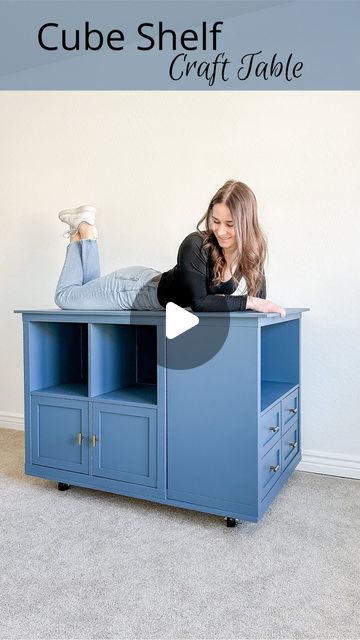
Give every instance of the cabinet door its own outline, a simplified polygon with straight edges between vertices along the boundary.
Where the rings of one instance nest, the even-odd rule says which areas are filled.
[[[71,400],[45,396],[32,395],[31,400],[31,463],[63,470],[88,473],[89,467],[88,424],[88,402]]]
[[[145,408],[106,403],[93,403],[92,458],[92,475],[153,487],[157,486],[156,459],[156,410]]]

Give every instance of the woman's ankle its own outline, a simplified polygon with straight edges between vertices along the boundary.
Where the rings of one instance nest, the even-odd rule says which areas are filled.
[[[70,235],[70,243],[75,242],[77,242],[81,240],[81,237],[79,233],[77,232],[76,234]]]
[[[83,240],[88,239],[94,239],[93,227],[94,226],[84,221],[79,224],[77,235],[79,235],[79,239]]]

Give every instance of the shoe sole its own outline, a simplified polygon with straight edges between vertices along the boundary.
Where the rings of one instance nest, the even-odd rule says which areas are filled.
[[[79,225],[83,221],[93,224],[95,223],[95,215],[96,211],[95,207],[85,206],[81,206],[76,209],[70,210],[62,210],[58,215],[59,219],[73,228]]]
[[[95,214],[90,212],[84,212],[86,213],[76,215],[72,214],[65,214],[59,219],[63,222],[69,225],[71,229],[77,228],[81,222],[86,222],[89,224],[94,225],[95,221]]]
[[[69,209],[61,210],[58,215],[58,216],[61,220],[63,216],[76,215],[78,215],[84,213],[96,213],[96,207],[95,207],[91,205],[83,205],[73,209]]]

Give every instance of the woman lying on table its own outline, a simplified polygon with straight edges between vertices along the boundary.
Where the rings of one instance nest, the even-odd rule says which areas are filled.
[[[251,310],[258,312],[275,312],[283,316],[287,315],[283,308],[266,299],[266,284],[264,272],[264,264],[266,256],[266,241],[258,222],[256,197],[246,184],[230,179],[213,196],[206,212],[197,225],[197,231],[190,233],[182,242],[178,251],[176,267],[163,273],[149,267],[141,266],[124,267],[107,275],[100,276],[99,253],[97,240],[98,234],[95,225],[95,208],[87,205],[59,212],[59,218],[70,226],[66,234],[70,239],[63,268],[56,288],[55,302],[61,309],[102,310],[164,310],[168,301],[183,307],[189,307],[196,312],[222,312]],[[204,221],[205,229],[200,231],[200,226]],[[241,282],[245,283],[246,291],[242,287]]]

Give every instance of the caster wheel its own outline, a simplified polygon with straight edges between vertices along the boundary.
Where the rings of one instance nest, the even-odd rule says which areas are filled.
[[[235,527],[237,523],[237,522],[235,518],[227,517],[226,520],[226,526],[229,527]]]
[[[58,485],[58,490],[61,491],[65,491],[69,489],[70,489],[70,485],[66,483],[59,482]]]

